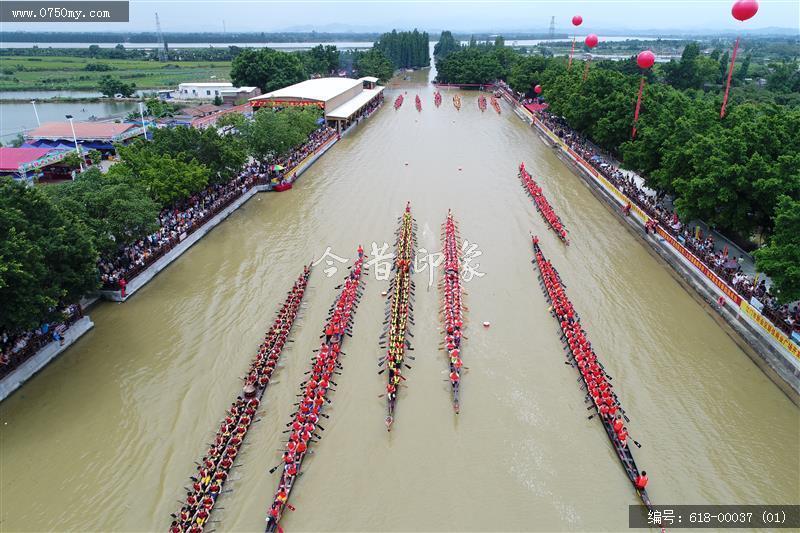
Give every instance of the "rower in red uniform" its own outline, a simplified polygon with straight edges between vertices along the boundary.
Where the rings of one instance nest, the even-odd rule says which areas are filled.
[[[648,482],[648,478],[646,474],[646,471],[642,471],[640,475],[637,478],[635,482],[635,487],[639,490],[644,490]]]

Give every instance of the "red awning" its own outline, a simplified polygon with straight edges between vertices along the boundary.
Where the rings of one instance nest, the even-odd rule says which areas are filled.
[[[8,171],[17,172],[21,165],[33,162],[47,155],[53,149],[47,148],[26,148],[0,147],[0,171]]]

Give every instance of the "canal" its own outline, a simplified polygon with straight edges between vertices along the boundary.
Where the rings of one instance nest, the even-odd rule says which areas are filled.
[[[417,273],[413,365],[400,397],[392,433],[385,430],[384,377],[376,375],[386,282],[369,277],[321,441],[307,460],[290,502],[298,509],[281,522],[288,531],[486,531],[623,530],[636,496],[597,419],[589,420],[575,370],[565,365],[556,324],[549,314],[531,260],[530,231],[540,235],[543,249],[556,266],[631,419],[630,433],[644,447],[633,450],[640,467],[648,471],[652,500],[666,504],[796,503],[800,490],[800,419],[797,408],[755,365],[708,312],[511,110],[479,112],[476,93],[462,92],[463,108],[456,111],[446,90],[440,109],[433,106],[433,90],[422,71],[389,88],[387,101],[407,90],[406,102],[397,112],[388,104],[318,161],[288,193],[258,195],[124,304],[102,303],[90,311],[96,328],[0,406],[2,426],[2,529],[10,531],[165,531],[194,470],[278,306],[303,264],[327,251],[351,259],[358,245],[392,243],[398,217],[408,199],[418,224],[418,246],[439,250],[439,227],[452,207],[464,238],[478,245],[477,276],[465,284],[471,322],[464,345],[460,415],[452,413],[444,354],[438,350],[437,290],[428,286],[427,271]],[[279,462],[284,426],[344,268],[327,278],[320,266],[313,272],[304,313],[292,333],[293,338],[249,435],[212,525],[216,531],[261,531],[278,479],[266,471]],[[518,182],[517,167],[523,160],[571,231],[572,246],[565,247],[547,229]],[[419,114],[412,102],[418,92],[424,101]]]

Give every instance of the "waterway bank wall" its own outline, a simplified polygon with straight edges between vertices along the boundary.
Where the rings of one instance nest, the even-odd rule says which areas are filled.
[[[645,224],[650,220],[649,216],[591,165],[562,141],[555,133],[504,90],[503,98],[513,106],[515,113],[535,130],[543,141],[554,148],[558,157],[574,170],[587,184],[596,196],[607,203],[664,261],[668,263],[693,290],[708,303],[747,344],[746,353],[795,404],[800,405],[800,347],[718,276],[660,225],[656,226],[655,235],[645,231]],[[622,207],[629,204],[631,208],[628,216],[623,215]],[[726,304],[719,306],[718,301],[720,295]]]

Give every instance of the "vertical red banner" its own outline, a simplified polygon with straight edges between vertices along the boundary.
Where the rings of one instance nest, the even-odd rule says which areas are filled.
[[[736,57],[739,45],[740,39],[741,38],[737,37],[733,51],[731,62],[727,78],[727,82],[722,105],[720,113],[720,118],[724,118],[726,110],[726,106],[729,94],[730,87],[731,83],[732,74],[734,69]]]

